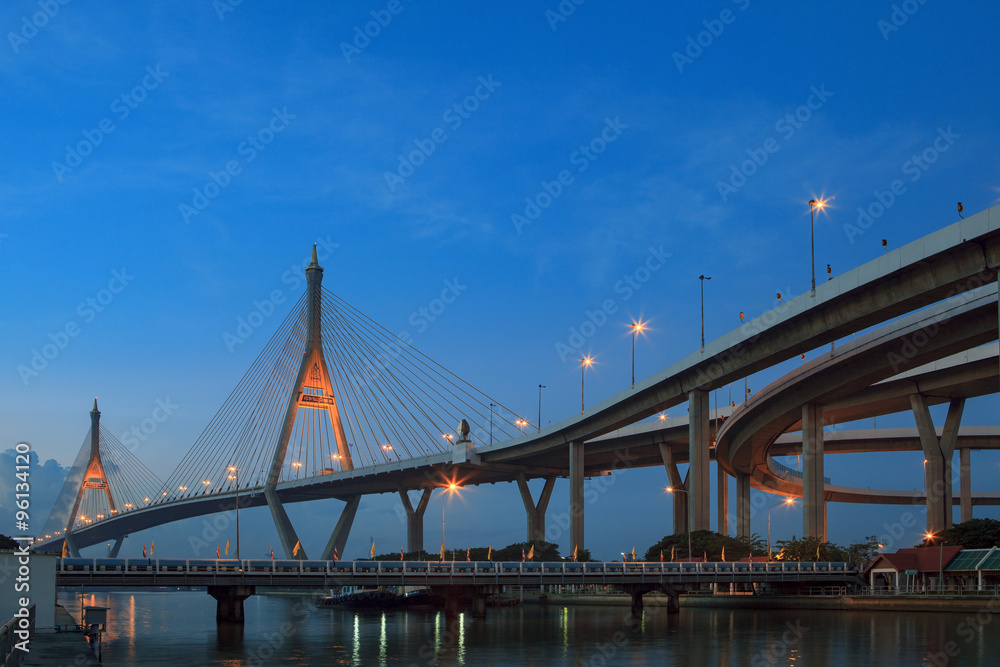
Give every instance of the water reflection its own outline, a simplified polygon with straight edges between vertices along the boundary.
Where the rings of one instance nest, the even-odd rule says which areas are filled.
[[[495,664],[537,666],[560,665],[723,665],[769,664],[786,665],[842,665],[933,664],[942,655],[952,664],[989,665],[1000,651],[1000,639],[988,613],[981,619],[974,614],[842,612],[685,609],[677,615],[660,608],[648,608],[640,618],[632,618],[628,607],[536,606],[489,609],[485,621],[464,613],[450,618],[436,612],[358,612],[336,609],[316,609],[295,597],[254,596],[245,601],[246,625],[215,625],[215,602],[204,592],[87,592],[85,596],[64,591],[60,593],[67,609],[78,616],[81,603],[110,607],[103,651],[106,664],[177,665],[230,665],[249,664],[385,666]],[[959,650],[959,659],[942,652]]]

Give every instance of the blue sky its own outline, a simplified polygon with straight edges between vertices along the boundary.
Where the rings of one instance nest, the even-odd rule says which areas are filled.
[[[326,249],[324,286],[505,405],[535,415],[538,383],[544,384],[543,423],[559,421],[578,410],[579,357],[558,352],[603,301],[614,299],[620,311],[579,350],[598,359],[587,379],[588,404],[616,393],[629,384],[631,317],[649,320],[651,331],[636,348],[636,376],[644,377],[685,356],[699,344],[699,274],[706,274],[706,338],[713,339],[773,306],[776,292],[797,296],[809,287],[809,198],[825,194],[832,204],[816,221],[816,261],[821,281],[827,264],[838,274],[894,248],[957,220],[956,201],[971,213],[999,203],[997,50],[992,46],[999,9],[992,3],[849,2],[794,8],[749,0],[683,3],[517,2],[495,4],[388,2],[297,3],[277,8],[251,1],[145,3],[113,8],[16,0],[0,10],[0,72],[6,104],[0,142],[0,336],[0,430],[4,449],[27,440],[42,459],[70,466],[89,426],[88,411],[96,394],[109,430],[124,433],[167,398],[179,407],[136,451],[164,479],[230,393],[302,290],[297,274],[315,241]],[[588,544],[598,557],[649,544],[671,529],[663,470],[626,471],[588,514]],[[514,485],[469,490],[449,510],[449,537],[460,545],[504,545],[524,537],[524,514]],[[390,551],[406,541],[391,497],[365,498],[347,552],[367,553],[369,537]],[[830,505],[830,538],[850,543],[899,519],[901,509]],[[288,297],[242,345],[227,346],[225,336],[275,290]],[[857,459],[832,459],[826,469],[835,482],[876,486],[885,480]],[[921,456],[889,456],[894,489],[921,486]],[[76,332],[36,376],[19,369],[67,326]],[[432,323],[414,317],[444,290],[448,280],[466,288]],[[996,488],[997,456],[977,454],[976,488]],[[637,289],[615,291],[656,253],[670,255]],[[773,536],[801,534],[801,512],[794,509],[772,525]],[[262,511],[251,548],[259,552],[278,542]],[[965,423],[987,424],[994,397],[970,402]],[[293,520],[306,522],[340,506],[292,507]],[[193,529],[162,528],[161,550]],[[567,490],[561,480],[549,508],[562,510]],[[780,374],[778,369],[749,380],[756,389]],[[434,520],[427,520],[427,548],[436,549]],[[318,553],[327,537],[317,533],[305,546]],[[125,552],[137,552],[145,535],[131,537]],[[859,207],[874,214],[859,227]],[[912,426],[911,416],[885,420]]]

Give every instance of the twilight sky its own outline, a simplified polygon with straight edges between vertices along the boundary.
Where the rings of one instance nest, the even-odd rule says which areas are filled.
[[[0,79],[5,100],[0,149],[0,451],[28,441],[44,466],[33,476],[34,510],[39,526],[87,431],[93,396],[99,396],[104,425],[119,436],[152,415],[160,400],[176,407],[136,449],[137,456],[165,479],[221,405],[304,289],[301,268],[318,242],[326,287],[498,401],[533,417],[541,383],[544,425],[578,411],[580,353],[596,355],[586,386],[589,405],[629,385],[631,319],[647,320],[652,331],[636,345],[636,375],[643,378],[685,356],[699,344],[699,275],[705,274],[705,335],[710,340],[775,306],[775,294],[796,296],[809,288],[809,198],[831,197],[829,209],[815,221],[818,279],[844,272],[895,248],[955,221],[960,200],[969,214],[999,203],[998,52],[995,46],[996,3],[844,2],[808,6],[743,0],[681,3],[530,2],[437,4],[404,0],[270,5],[249,0],[146,2],[108,8],[66,0],[12,0],[0,12]],[[587,543],[598,558],[644,548],[672,529],[663,469],[623,471],[587,512]],[[504,545],[524,539],[525,517],[515,485],[467,489],[448,506],[448,546]],[[829,456],[826,473],[838,484],[909,489],[922,485],[922,455]],[[364,498],[345,556],[395,550],[406,541],[394,496]],[[882,532],[911,508],[830,505],[830,540],[846,544]],[[324,546],[341,502],[289,506],[311,556]],[[163,555],[189,555],[188,535],[202,532],[203,518],[130,536],[122,555],[134,555],[154,536]],[[248,515],[243,554],[262,555],[278,543],[266,509]],[[996,453],[976,453],[973,488],[995,490],[1000,469]],[[773,511],[772,539],[802,534],[801,508]],[[4,457],[0,532],[11,533],[10,458]],[[964,423],[991,424],[996,398],[971,400]],[[590,336],[574,335],[609,299],[615,310]],[[425,545],[434,552],[440,502],[436,495],[427,512]],[[262,323],[234,344],[239,321],[263,309]],[[756,390],[793,366],[787,364],[749,379]],[[565,510],[568,484],[558,481],[549,511]],[[884,425],[913,425],[907,414],[884,419]],[[448,289],[456,298],[442,310],[434,303]],[[908,547],[920,539],[915,527],[897,544]],[[752,530],[766,531],[762,513]]]

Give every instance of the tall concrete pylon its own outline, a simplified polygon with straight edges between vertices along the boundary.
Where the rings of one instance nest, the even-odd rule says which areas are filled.
[[[85,492],[91,489],[104,490],[111,513],[116,513],[117,510],[104,469],[100,453],[100,414],[96,396],[91,414],[91,444],[90,453],[80,488],[77,492],[72,509],[68,517],[64,533],[64,537],[68,554],[74,557],[79,557],[79,553],[71,538],[71,533],[76,522],[80,506]]]
[[[337,402],[332,386],[322,347],[321,318],[322,313],[321,290],[323,270],[318,264],[316,248],[314,244],[310,263],[305,270],[307,285],[307,333],[304,353],[296,379],[291,391],[281,430],[264,489],[265,497],[275,523],[286,558],[306,559],[305,552],[282,504],[276,493],[276,489],[299,408],[323,410],[329,415],[336,443],[341,470],[350,470],[353,466]],[[344,541],[353,521],[353,512],[347,512],[338,524],[337,531]],[[357,503],[348,499],[348,508],[357,509]]]

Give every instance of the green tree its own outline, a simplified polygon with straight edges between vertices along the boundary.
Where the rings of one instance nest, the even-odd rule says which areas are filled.
[[[878,556],[880,546],[878,540],[877,536],[867,536],[863,542],[852,544],[847,547],[846,562],[850,562],[858,568],[862,568]]]
[[[779,550],[774,559],[784,561],[809,562],[827,561],[844,562],[849,560],[848,550],[835,544],[823,541],[815,537],[807,537],[800,539],[794,536],[789,540],[782,540],[777,542]]]
[[[986,549],[996,546],[1000,546],[1000,520],[988,519],[974,519],[961,523],[941,532],[932,538],[926,539],[916,546],[938,546],[943,539],[944,544],[963,547],[967,549]]]
[[[750,537],[733,538],[710,530],[692,531],[690,535],[691,554],[693,558],[707,556],[710,561],[721,561],[724,549],[726,561],[734,561],[752,555],[763,555],[764,549],[760,536],[756,534]],[[675,559],[688,559],[688,532],[666,536],[646,550],[643,558],[647,561],[660,561],[661,551],[664,560],[669,560],[672,552]]]

